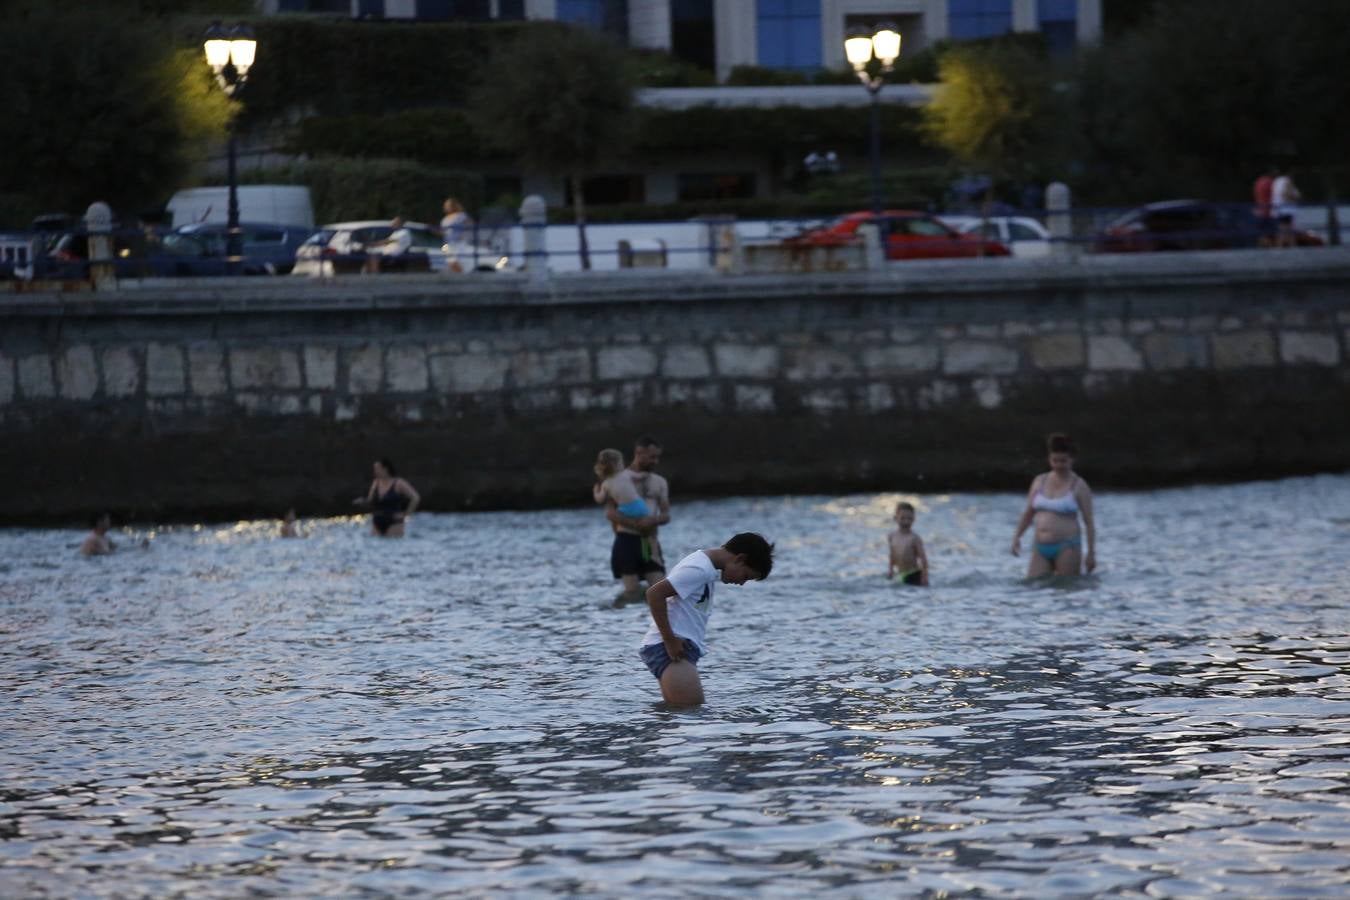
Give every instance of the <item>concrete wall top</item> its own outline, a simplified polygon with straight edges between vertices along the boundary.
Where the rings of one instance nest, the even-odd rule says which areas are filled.
[[[115,291],[44,293],[35,289],[0,295],[0,323],[7,319],[161,315],[200,316],[267,311],[386,311],[420,309],[574,306],[626,303],[694,304],[710,301],[829,297],[883,300],[975,299],[1004,302],[1107,288],[1115,290],[1172,286],[1276,285],[1288,281],[1350,285],[1350,247],[1275,251],[1225,251],[1160,254],[1085,256],[1075,261],[1011,259],[916,261],[892,264],[882,271],[742,275],[654,270],[556,274],[544,283],[530,283],[523,274],[341,276],[327,279],[275,278],[159,279],[121,282]]]

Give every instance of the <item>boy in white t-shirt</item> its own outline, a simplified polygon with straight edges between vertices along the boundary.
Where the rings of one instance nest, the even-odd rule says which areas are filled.
[[[693,552],[680,561],[665,578],[649,587],[646,594],[652,621],[640,648],[640,655],[659,683],[663,697],[668,703],[684,706],[701,704],[705,699],[695,663],[706,651],[705,640],[707,621],[711,614],[714,587],[717,582],[740,585],[749,580],[764,580],[771,572],[773,561],[773,545],[759,534],[746,532],[736,535],[721,547]]]

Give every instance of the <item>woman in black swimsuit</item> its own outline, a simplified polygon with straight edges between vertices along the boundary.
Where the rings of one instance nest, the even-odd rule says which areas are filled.
[[[403,537],[405,532],[405,523],[420,503],[420,496],[410,483],[396,475],[396,470],[390,459],[384,458],[373,463],[374,477],[367,495],[354,501],[359,505],[368,506],[372,511],[372,534],[379,537]]]

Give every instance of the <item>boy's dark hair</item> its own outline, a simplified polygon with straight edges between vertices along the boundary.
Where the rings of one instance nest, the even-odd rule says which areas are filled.
[[[1053,433],[1047,436],[1046,443],[1047,449],[1049,453],[1066,453],[1070,455],[1077,455],[1077,449],[1074,441],[1069,435],[1062,433]]]
[[[661,448],[661,444],[656,439],[650,435],[641,435],[635,442],[635,447],[644,448],[653,447]]]
[[[109,513],[105,512],[100,512],[91,516],[89,522],[90,528],[93,529],[97,528],[106,517],[111,525],[111,517]]]
[[[770,543],[761,535],[757,533],[746,532],[737,534],[723,545],[723,549],[738,555],[744,555],[746,564],[760,574],[759,581],[767,578],[772,570],[774,545]]]
[[[912,512],[916,511],[914,506],[910,503],[906,501],[902,501],[897,504],[897,510],[904,510]]]

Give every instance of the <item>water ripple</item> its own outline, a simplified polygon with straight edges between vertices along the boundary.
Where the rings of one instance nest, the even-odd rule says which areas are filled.
[[[306,541],[275,541],[275,523],[126,530],[123,551],[106,559],[78,560],[74,532],[0,531],[0,681],[8,701],[0,726],[0,883],[11,896],[590,894],[615,897],[988,894],[1018,896],[1345,896],[1350,845],[1350,552],[1345,541],[1350,476],[1101,496],[1102,570],[1092,579],[1026,584],[1004,550],[1021,498],[954,494],[912,497],[934,565],[934,589],[919,592],[884,581],[884,533],[897,495],[680,502],[663,542],[674,556],[753,526],[779,541],[780,562],[769,582],[721,591],[704,672],[711,703],[695,711],[666,710],[634,653],[646,617],[641,607],[610,608],[605,526],[593,510],[418,516],[407,541],[373,542],[353,518],[310,522]]]

